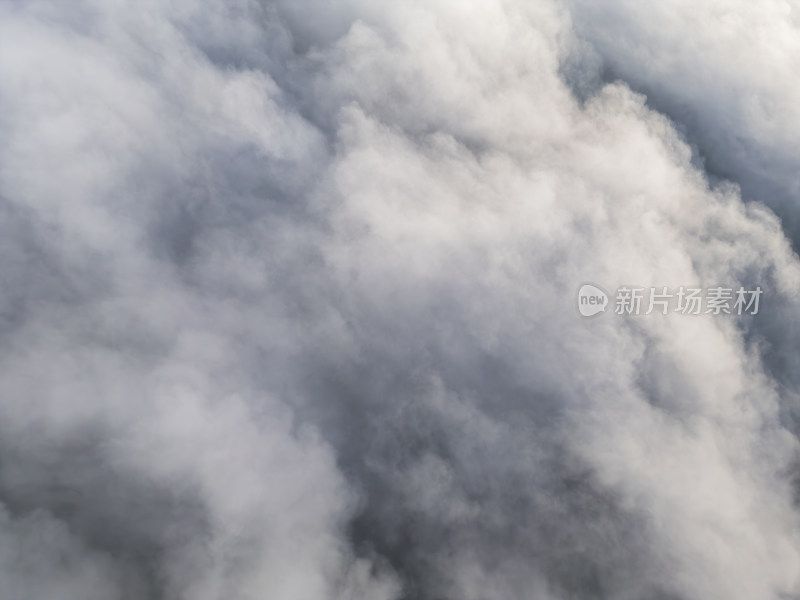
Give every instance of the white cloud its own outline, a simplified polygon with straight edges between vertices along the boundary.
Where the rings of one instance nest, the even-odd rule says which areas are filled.
[[[792,314],[800,268],[776,216],[701,170],[687,141],[716,139],[724,121],[746,110],[729,79],[693,86],[677,62],[651,74],[627,45],[634,42],[663,53],[676,40],[702,45],[709,65],[725,44],[702,29],[651,37],[633,6],[610,2],[605,22],[588,6],[550,2],[319,3],[185,2],[170,4],[11,4],[0,11],[0,232],[3,284],[0,288],[0,500],[9,508],[0,542],[0,575],[12,577],[20,597],[82,598],[101,589],[103,598],[524,598],[780,598],[800,594],[797,516],[790,486],[798,442],[783,420],[793,395],[764,348],[788,344],[767,302],[761,340],[729,318],[580,318],[572,304],[579,285],[762,285],[772,306]],[[753,116],[740,131],[747,152],[787,156],[789,129],[761,126]],[[668,108],[684,97],[715,118],[683,132],[651,106]],[[603,59],[654,101],[619,83],[572,91]],[[766,81],[741,78],[739,88],[784,101],[792,94]],[[27,548],[33,558],[27,571],[5,558]],[[76,561],[66,574],[54,566],[63,547]],[[759,174],[788,190],[777,170]],[[735,168],[735,152],[714,155]]]

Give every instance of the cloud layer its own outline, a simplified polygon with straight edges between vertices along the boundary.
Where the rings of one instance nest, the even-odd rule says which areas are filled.
[[[794,497],[798,454],[793,341],[800,276],[795,233],[797,106],[791,77],[797,28],[791,9],[727,4],[723,15],[673,0],[659,5],[659,30],[634,2],[407,1],[384,6],[362,1],[82,2],[65,5],[44,1],[0,4],[0,503],[0,578],[14,599],[465,599],[780,599],[800,597],[800,532]],[[678,316],[579,318],[574,293],[587,280],[608,286],[759,285],[766,291],[762,315],[746,319]],[[755,19],[750,52],[733,41]]]

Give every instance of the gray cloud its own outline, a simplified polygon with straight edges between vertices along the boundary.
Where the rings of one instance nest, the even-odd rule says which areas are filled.
[[[68,7],[42,1],[0,7],[0,220],[3,284],[0,288],[0,572],[14,598],[219,598],[500,599],[515,598],[714,599],[791,598],[800,595],[798,525],[792,487],[798,447],[786,413],[797,395],[790,378],[774,366],[792,342],[777,317],[795,316],[800,267],[778,217],[724,180],[722,167],[704,170],[696,151],[723,129],[719,122],[676,124],[659,112],[688,89],[701,110],[731,118],[741,99],[723,82],[682,89],[680,70],[653,74],[660,88],[639,78],[646,67],[614,32],[648,37],[631,6],[609,2],[604,22],[587,6],[549,2],[407,2],[386,6],[357,2],[100,3],[87,1]],[[586,280],[608,285],[761,285],[766,291],[763,321],[702,317],[581,320],[572,306],[577,287]],[[741,139],[748,152],[788,156],[783,132]],[[741,87],[788,102],[789,91],[742,77]],[[699,31],[672,36],[709,46],[709,61],[725,48]],[[647,97],[620,81],[603,83],[603,63]],[[745,170],[733,183],[767,190]],[[763,171],[764,181],[788,190],[778,171]],[[736,168],[736,154],[720,152],[718,162]]]

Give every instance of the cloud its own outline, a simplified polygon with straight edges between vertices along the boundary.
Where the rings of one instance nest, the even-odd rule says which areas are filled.
[[[551,2],[315,3],[103,3],[86,1],[67,7],[47,2],[5,5],[0,16],[0,219],[2,254],[0,378],[0,572],[20,598],[100,598],[466,598],[782,598],[800,594],[797,517],[792,488],[798,442],[784,414],[795,392],[774,367],[788,337],[768,311],[793,316],[800,266],[777,216],[749,198],[750,170],[730,184],[697,160],[697,149],[722,126],[676,123],[662,113],[683,92],[728,119],[740,101],[724,82],[682,89],[679,69],[654,75],[658,89],[636,79],[646,68],[612,32],[648,33],[624,3],[606,3],[621,16],[594,23],[592,7]],[[587,280],[605,286],[762,285],[766,326],[724,317],[581,318],[574,308],[574,293]],[[776,129],[741,141],[747,152],[783,154],[788,139]],[[786,98],[782,89],[743,79],[742,87]],[[720,52],[702,33],[673,34]],[[602,83],[602,63],[626,80]],[[736,166],[734,153],[718,153],[720,164]],[[788,190],[775,170],[762,177]]]
[[[608,2],[569,2],[577,31],[602,59],[607,76],[623,79],[647,94],[652,105],[680,121],[686,135],[695,143],[706,168],[715,176],[736,181],[748,199],[764,202],[778,212],[793,239],[797,238],[796,203],[798,192],[796,173],[797,167],[798,88],[792,74],[797,71],[798,19],[796,6],[786,2],[769,2],[756,6],[747,3],[712,2],[699,6],[683,1],[664,2],[652,9],[636,3],[613,0]]]

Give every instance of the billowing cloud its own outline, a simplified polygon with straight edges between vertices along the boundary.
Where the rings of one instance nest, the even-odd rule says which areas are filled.
[[[758,5],[744,2],[709,2],[699,6],[692,2],[670,1],[651,6],[638,3],[612,0],[607,2],[569,2],[576,29],[590,43],[595,55],[594,66],[601,64],[607,78],[622,78],[637,89],[646,92],[652,105],[678,120],[686,135],[697,145],[698,157],[713,177],[731,179],[741,186],[746,198],[764,202],[776,210],[793,236],[797,236],[798,157],[799,93],[796,76],[800,54],[800,10],[794,2],[769,1]]]
[[[66,7],[46,0],[0,7],[0,325],[0,575],[16,598],[214,599],[219,598],[499,599],[517,598],[712,599],[792,598],[800,594],[800,534],[793,492],[798,445],[790,415],[797,396],[787,369],[800,267],[783,227],[793,197],[790,178],[776,159],[792,160],[790,126],[762,128],[752,119],[724,134],[725,123],[748,111],[742,90],[792,111],[788,88],[734,72],[705,80],[679,54],[671,67],[642,53],[666,57],[676,40],[703,46],[703,65],[722,59],[726,46],[703,13],[697,29],[652,36],[633,5],[549,2],[313,2],[103,3],[86,0]],[[586,281],[606,286],[762,286],[762,314],[753,317],[660,315],[579,317],[574,294]],[[789,32],[789,16],[758,13]],[[747,158],[776,156],[768,169]]]

